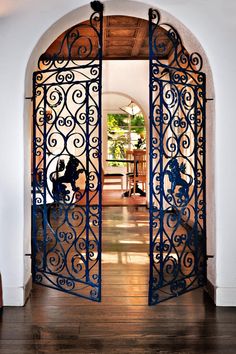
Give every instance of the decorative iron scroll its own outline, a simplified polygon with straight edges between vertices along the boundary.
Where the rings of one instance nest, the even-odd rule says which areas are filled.
[[[101,93],[102,37],[103,5],[96,1],[92,3],[95,11],[86,25],[87,37],[83,25],[75,26],[65,34],[60,43],[60,50],[50,58],[41,57],[39,61],[39,71],[35,72],[33,77],[34,93],[33,152],[33,277],[35,282],[53,288],[97,301],[101,300]],[[72,56],[76,52],[78,57]],[[62,51],[66,56],[62,57]]]
[[[178,33],[172,26],[165,24],[160,24],[160,14],[155,10],[150,9],[149,15],[150,81],[150,273],[149,304],[155,304],[203,285],[206,278],[206,252],[205,248],[206,238],[205,168],[205,74],[201,72],[202,66],[202,57],[197,53],[189,54],[185,48]],[[172,50],[168,60],[164,62],[158,59],[161,50],[165,49],[158,39],[160,26],[166,28],[166,35],[172,43]]]
[[[68,30],[59,37],[57,48],[53,48],[42,55],[39,59],[38,66],[40,70],[61,69],[73,66],[78,67],[78,61],[89,61],[84,65],[87,66],[89,62],[90,64],[96,60],[101,60],[102,54],[102,39],[101,35],[103,11],[103,4],[98,1],[91,2],[91,6],[94,11],[89,20],[74,26]],[[72,80],[74,76],[69,76],[68,79]]]

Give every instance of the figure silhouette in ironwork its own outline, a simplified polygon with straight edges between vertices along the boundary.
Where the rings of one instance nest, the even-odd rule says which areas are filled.
[[[78,166],[79,166],[80,162],[75,156],[71,155],[70,156],[69,160],[65,168],[65,163],[64,160],[59,160],[58,162],[56,171],[55,171],[50,174],[50,179],[53,183],[53,187],[52,192],[55,200],[59,201],[60,200],[64,200],[66,197],[70,192],[65,184],[70,184],[73,191],[76,192],[79,190],[79,187],[76,187],[76,181],[79,177],[80,174],[84,172],[83,168],[77,170]],[[65,169],[65,172],[63,176],[59,176],[59,173],[63,171]]]
[[[188,202],[189,198],[189,188],[192,183],[193,183],[193,179],[191,175],[186,174],[186,164],[182,162],[179,166],[179,161],[175,158],[170,161],[168,168],[170,169],[165,172],[168,176],[171,183],[171,188],[166,191],[171,194],[173,197],[174,193],[180,203],[184,203]],[[184,174],[190,178],[190,180],[188,183],[181,175],[181,173]],[[180,187],[177,192],[178,193],[175,193],[175,188],[179,186]]]

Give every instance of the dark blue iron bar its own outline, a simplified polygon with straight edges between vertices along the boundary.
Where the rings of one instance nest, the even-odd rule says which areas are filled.
[[[33,153],[33,202],[32,223],[32,235],[33,233],[31,249],[32,249],[32,255],[33,263],[35,266],[32,265],[32,273],[33,281],[35,281],[36,275],[36,262],[37,244],[36,240],[37,234],[37,220],[36,215],[37,217],[36,194],[36,96],[35,73],[33,73],[33,126],[33,141],[32,145]]]
[[[202,116],[203,122],[203,178],[202,184],[203,192],[203,207],[204,215],[203,213],[204,218],[203,223],[203,233],[204,241],[203,248],[204,256],[206,255],[205,259],[204,260],[204,267],[203,272],[204,270],[204,275],[205,285],[207,281],[207,252],[206,236],[207,238],[207,228],[206,217],[207,213],[206,194],[206,104],[207,100],[203,100],[202,108],[203,118]],[[203,76],[204,82],[203,97],[205,97],[206,93],[206,76],[204,73]],[[211,256],[208,257],[211,258]]]
[[[90,213],[89,192],[90,188],[89,187],[89,148],[90,144],[89,127],[89,85],[90,84],[86,83],[86,123],[86,137],[85,141],[86,147],[86,175],[87,173],[86,180],[86,214],[85,212],[86,218],[86,267],[85,274],[87,283],[89,280],[89,231],[90,227],[89,223]]]
[[[85,84],[89,82],[90,83],[95,82],[97,81],[97,77],[96,79],[94,79],[83,81],[82,80],[78,81],[71,82],[55,83],[45,83],[37,84],[37,88],[39,87],[50,86],[50,87],[55,86],[69,85],[73,85],[82,83]]]
[[[198,194],[198,198],[200,198],[200,194],[203,193],[203,198],[202,196],[203,204],[202,208],[203,222],[203,226],[201,226],[201,233],[202,238],[204,241],[201,240],[201,248],[202,254],[198,255],[200,256],[204,256],[203,264],[203,268],[199,274],[198,272],[198,276],[197,278],[201,280],[199,283],[199,287],[206,284],[207,259],[206,250],[206,216],[205,212],[206,206],[206,198],[205,179],[205,175],[206,175],[204,171],[206,167],[205,152],[205,143],[206,137],[204,129],[205,120],[205,116],[204,109],[206,101],[205,96],[206,91],[204,87],[203,90],[203,97],[201,101],[197,98],[198,101],[201,108],[202,114],[202,124],[201,129],[198,134],[199,137],[202,137],[203,141],[202,146],[203,155],[202,159],[203,160],[198,162],[201,164],[202,178],[202,185],[200,190]],[[203,276],[204,281],[203,285],[202,282],[201,276]],[[204,85],[205,83],[205,74],[203,74],[204,76]],[[196,151],[195,154],[197,153]]]
[[[177,280],[181,282],[182,281],[186,279],[188,279],[194,277],[193,281],[194,280],[195,282],[197,279],[197,272],[194,270],[192,273],[182,277],[179,279]],[[167,283],[167,280],[163,286],[157,286],[157,289],[163,289],[163,288],[172,284],[173,284],[173,280],[168,281]]]
[[[160,235],[159,233],[161,247],[160,248],[160,283],[163,284],[163,251],[162,247],[163,243],[163,230],[164,232],[163,221],[164,214],[163,207],[163,197],[164,199],[163,192],[163,184],[164,180],[163,171],[163,103],[164,105],[163,98],[163,86],[161,82],[160,87],[160,131],[159,135],[160,151]]]
[[[47,170],[46,160],[47,154],[46,156],[47,146],[47,128],[46,107],[46,87],[43,88],[44,92],[43,97],[44,97],[43,106],[44,104],[43,110],[44,108],[44,122],[43,129],[44,127],[43,136],[43,167],[44,173],[43,177],[44,181],[43,186],[43,229],[44,227],[43,234],[43,247],[44,251],[43,260],[43,269],[46,270],[47,262],[47,207],[46,200],[47,180],[47,174],[46,176]]]
[[[98,302],[100,301],[96,298],[91,298],[90,296],[86,296],[79,293],[78,294],[70,290],[68,290],[58,287],[59,286],[55,284],[54,286],[50,285],[46,285],[46,287],[56,290],[60,291],[65,293],[65,292],[71,295],[87,299]],[[36,283],[41,286],[45,286],[45,284],[41,283]],[[94,287],[92,288],[96,288],[98,287]],[[44,274],[43,271],[42,274]]]
[[[197,280],[196,273],[188,275],[187,276],[182,278],[179,280],[180,282],[186,279],[188,280],[192,278],[193,278],[189,285],[177,294],[175,295],[172,294],[172,298],[176,296],[178,296],[187,291],[190,291],[199,288],[199,285],[194,286],[194,287],[192,290],[191,288],[189,289]],[[168,283],[158,290],[163,293],[168,294],[169,294],[166,290],[162,290],[169,286],[169,285],[174,282],[168,282]],[[190,290],[185,290],[188,289]]]
[[[170,299],[173,299],[173,297],[176,297],[172,294],[170,294],[165,291],[164,291],[161,289],[158,291],[165,294],[168,294],[169,296],[165,298],[160,299],[158,303],[160,303],[166,301]],[[185,288],[183,292],[179,293],[179,295],[181,295],[189,292],[192,291],[196,290],[199,287],[197,286],[196,286],[192,288]],[[191,283],[191,286],[193,286],[193,283]],[[196,282],[196,279],[195,280]]]
[[[180,83],[171,81],[172,86],[173,85],[181,85],[185,87],[189,87],[193,88],[197,86],[201,88],[203,88],[203,83],[202,85],[197,83],[193,84],[184,83],[178,82]],[[170,83],[170,81],[166,80],[164,80],[161,78],[154,78],[153,81],[155,82],[159,82],[168,83],[166,84]]]
[[[194,213],[194,243],[195,250],[194,251],[194,266],[195,272],[197,276],[198,260],[198,249],[199,251],[198,244],[199,244],[198,239],[198,189],[197,182],[198,184],[197,172],[198,156],[197,158],[198,149],[199,149],[197,140],[198,138],[198,127],[197,122],[194,122],[194,156],[193,154],[194,160],[194,177],[195,175],[194,182],[194,205],[195,203],[194,210],[195,208]],[[193,91],[194,91],[194,112],[195,118],[197,121],[197,108],[198,104],[197,95],[198,86],[196,86]]]
[[[39,70],[34,72],[36,75],[42,73],[47,73],[51,72],[58,73],[65,71],[77,70],[78,71],[79,69],[94,68],[99,68],[99,64],[91,64],[89,65],[81,65],[70,67],[57,68],[51,69]],[[97,60],[99,59],[95,59],[93,61]]]
[[[154,66],[160,66],[158,67],[163,68],[162,72],[160,72],[160,75],[163,75],[165,70],[167,71],[165,73],[173,71],[174,72],[181,72],[189,74],[193,74],[198,75],[202,73],[201,71],[196,71],[179,67],[177,66],[171,66],[172,64],[175,60],[171,62],[172,63],[165,64],[159,61],[158,60]]]
[[[97,284],[94,283],[90,281],[86,282],[88,281],[83,281],[82,279],[70,277],[68,276],[58,274],[58,273],[45,270],[46,271],[42,270],[40,270],[38,271],[44,274],[51,275],[56,277],[60,277],[67,280],[74,282],[80,283],[85,285],[89,285],[95,288],[97,287]]]
[[[103,46],[103,10],[100,13],[100,29],[98,38],[99,40],[99,86],[98,109],[98,130],[99,142],[98,149],[99,147],[98,161],[99,169],[98,174],[99,178],[98,182],[99,204],[98,209],[99,217],[98,215],[99,220],[98,233],[99,231],[98,240],[98,246],[97,244],[98,252],[98,270],[99,274],[98,289],[98,298],[101,302],[102,279],[102,261],[101,257],[102,253],[102,120],[101,122],[102,116],[102,58],[103,52],[102,54]]]
[[[176,66],[171,66],[171,63],[167,64],[169,65],[159,62],[161,61],[157,60],[154,65],[155,66],[159,66],[164,69],[166,68],[167,69],[174,70],[172,71],[177,71],[185,73],[198,74],[196,75],[202,74],[202,71],[196,71],[188,69],[183,68]],[[152,59],[153,57],[155,61],[155,55],[152,54]]]

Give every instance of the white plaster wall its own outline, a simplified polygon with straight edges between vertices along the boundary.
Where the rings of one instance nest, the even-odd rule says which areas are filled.
[[[43,0],[39,1],[25,0],[1,0],[0,5],[0,77],[1,93],[0,97],[1,121],[0,140],[1,144],[0,205],[0,268],[3,277],[4,305],[22,305],[24,301],[24,287],[30,275],[30,260],[23,257],[28,248],[30,235],[30,215],[29,174],[30,168],[28,144],[30,144],[29,135],[29,122],[22,117],[28,117],[29,103],[24,109],[24,95],[31,95],[30,81],[36,58],[51,43],[53,33],[55,38],[71,25],[89,18],[89,7],[77,9],[90,1],[84,0]],[[236,167],[234,153],[235,149],[234,145],[236,122],[234,115],[234,96],[235,66],[232,59],[236,54],[236,47],[234,38],[236,26],[236,0],[158,0],[128,1],[122,0],[105,2],[105,15],[122,14],[144,17],[150,5],[166,11],[175,16],[193,32],[206,51],[214,77],[216,110],[215,139],[215,157],[216,165],[212,173],[215,178],[216,204],[216,227],[215,231],[216,245],[216,273],[214,267],[214,260],[211,267],[212,280],[216,286],[216,304],[221,305],[236,305],[236,289],[235,254],[236,242],[234,220],[234,201],[236,197],[235,181]],[[56,23],[61,17],[76,9],[73,13],[64,17],[58,27]],[[25,87],[25,74],[29,57],[31,57],[28,67]],[[176,23],[175,19],[170,17],[168,22]],[[168,19],[167,15],[163,12],[163,20]],[[33,50],[38,42],[42,45]],[[215,252],[213,242],[211,251]]]

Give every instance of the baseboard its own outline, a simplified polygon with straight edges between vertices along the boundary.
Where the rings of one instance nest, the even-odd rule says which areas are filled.
[[[30,295],[32,288],[32,276],[31,274],[24,288],[24,304],[25,304]]]
[[[223,306],[232,307],[236,307],[236,287],[217,287],[216,290],[216,306]]]
[[[3,306],[24,306],[24,288],[22,287],[3,287]]]
[[[236,287],[217,287],[212,284],[208,279],[207,283],[204,289],[212,299],[216,305],[216,306],[235,307],[236,307]]]
[[[32,280],[31,275],[25,286],[23,287],[3,287],[3,306],[24,306],[25,303],[30,294],[32,286]]]

